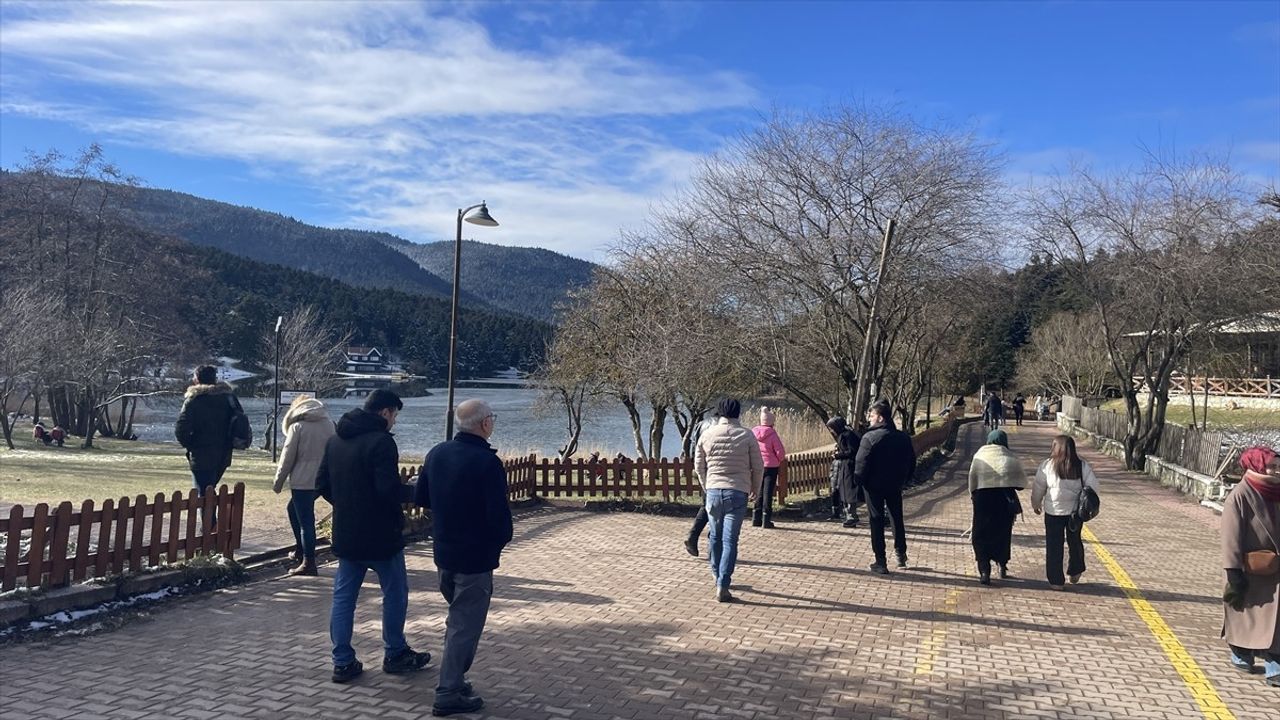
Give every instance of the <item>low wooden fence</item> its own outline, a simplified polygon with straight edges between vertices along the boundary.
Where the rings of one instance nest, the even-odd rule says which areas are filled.
[[[1164,461],[1211,477],[1216,476],[1224,458],[1224,436],[1217,432],[1207,432],[1188,427],[1167,423],[1163,427],[1155,455]],[[1082,406],[1078,399],[1067,397],[1064,401],[1064,408],[1073,408],[1075,412],[1064,410],[1065,414],[1076,419],[1080,428],[1123,444],[1127,433],[1127,416],[1117,412]]]
[[[1269,376],[1249,378],[1228,378],[1197,376],[1189,377],[1175,373],[1169,379],[1168,394],[1172,396],[1193,393],[1198,395],[1273,398],[1280,398],[1280,379]],[[1133,381],[1139,392],[1146,392],[1146,379],[1141,376],[1134,376]]]
[[[616,460],[575,458],[564,460],[545,458],[531,455],[503,460],[508,476],[508,497],[513,502],[535,497],[587,499],[624,498],[672,502],[687,498],[700,498],[703,492],[693,469],[693,461],[686,459]],[[820,449],[789,455],[781,470],[777,490],[779,500],[785,500],[788,494],[812,493],[828,487],[832,449]],[[911,437],[917,454],[945,443],[954,429],[954,421],[949,421]],[[419,473],[418,466],[401,468],[402,482],[415,481]]]
[[[244,483],[236,483],[232,491],[225,485],[201,499],[194,488],[187,493],[156,494],[152,500],[141,494],[134,499],[106,500],[98,510],[93,500],[85,500],[77,511],[68,500],[52,510],[47,503],[37,504],[29,514],[20,504],[11,507],[7,518],[0,518],[0,531],[4,538],[3,564],[0,568],[0,591],[10,591],[20,583],[30,588],[54,588],[89,579],[130,572],[201,555],[221,554],[229,559],[240,546],[245,492]],[[218,525],[210,529],[210,518],[216,508]]]

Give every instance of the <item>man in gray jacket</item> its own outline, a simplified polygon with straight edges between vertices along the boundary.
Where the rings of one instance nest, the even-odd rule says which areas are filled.
[[[711,569],[715,578],[718,602],[734,602],[730,587],[736,561],[738,540],[749,502],[759,493],[762,483],[764,467],[758,444],[752,432],[742,427],[739,422],[741,407],[737,399],[723,399],[718,406],[719,422],[702,433],[695,449],[695,469],[706,494],[706,507],[710,520],[709,555]]]

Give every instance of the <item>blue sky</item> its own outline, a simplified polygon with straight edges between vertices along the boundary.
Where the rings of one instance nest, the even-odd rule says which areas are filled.
[[[622,228],[640,225],[651,203],[677,190],[704,156],[778,107],[808,109],[842,101],[888,103],[920,118],[974,128],[1004,154],[1009,184],[1023,185],[1076,159],[1111,170],[1139,162],[1143,146],[1226,155],[1252,188],[1280,181],[1280,2],[814,3],[729,2],[417,3],[408,2],[30,3],[6,0],[0,7],[0,165],[14,167],[27,149],[68,151],[99,140],[112,158],[148,184],[280,212],[317,224],[387,230],[421,241],[451,237],[455,208],[485,199],[503,227],[470,233],[480,241],[544,247],[597,260]]]

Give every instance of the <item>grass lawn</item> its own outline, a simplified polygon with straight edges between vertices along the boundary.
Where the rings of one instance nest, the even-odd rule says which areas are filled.
[[[1273,429],[1280,427],[1280,412],[1274,409],[1245,407],[1234,410],[1223,407],[1209,407],[1208,424],[1210,430],[1250,430]],[[1171,399],[1166,412],[1166,422],[1184,426],[1190,425],[1192,421],[1191,406],[1185,396]],[[1115,399],[1107,402],[1102,408],[1123,414],[1125,410],[1124,399]],[[1202,420],[1204,408],[1198,403],[1196,407],[1197,418]]]

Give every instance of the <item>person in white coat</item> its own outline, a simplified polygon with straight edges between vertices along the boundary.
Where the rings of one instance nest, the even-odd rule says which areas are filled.
[[[291,404],[281,422],[286,436],[282,456],[276,472],[273,491],[281,493],[287,481],[291,492],[288,515],[295,540],[295,559],[301,563],[290,571],[290,575],[314,576],[318,574],[315,556],[316,539],[314,506],[316,498],[316,478],[329,439],[336,431],[322,402],[305,395],[298,395]]]
[[[1073,438],[1067,435],[1059,435],[1054,438],[1050,457],[1039,465],[1033,485],[1031,500],[1034,513],[1045,515],[1046,553],[1046,577],[1051,587],[1056,590],[1064,589],[1063,558],[1064,537],[1068,549],[1067,576],[1072,585],[1078,583],[1086,568],[1081,533],[1084,525],[1073,517],[1082,489],[1087,486],[1100,493],[1098,480],[1091,466],[1078,456]]]

